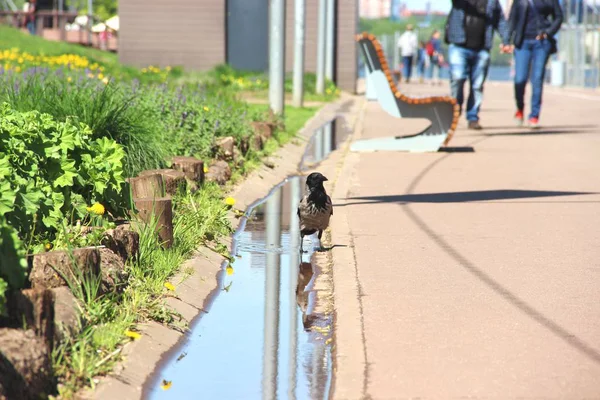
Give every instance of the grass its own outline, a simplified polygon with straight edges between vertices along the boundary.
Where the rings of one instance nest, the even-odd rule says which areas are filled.
[[[0,101],[6,101],[20,111],[35,109],[50,114],[59,120],[74,116],[91,126],[95,136],[109,136],[125,147],[127,155],[126,173],[132,177],[142,170],[165,166],[169,155],[193,155],[208,161],[215,157],[215,139],[225,136],[233,136],[238,146],[252,133],[250,122],[263,119],[269,107],[265,105],[249,105],[237,99],[240,89],[215,78],[215,72],[159,75],[169,79],[167,84],[159,85],[140,70],[119,64],[116,55],[66,43],[51,42],[24,34],[15,29],[0,26],[0,49],[8,49],[5,54],[14,61],[24,53],[43,56],[60,56],[68,52],[86,58],[80,62],[99,64],[93,72],[52,67],[48,72],[36,70],[28,73],[4,74],[0,89]],[[186,192],[174,197],[174,242],[171,248],[163,249],[158,241],[152,221],[148,224],[131,224],[140,232],[140,255],[125,267],[130,276],[124,292],[98,295],[98,281],[79,275],[70,285],[80,304],[82,319],[81,332],[53,350],[54,371],[59,381],[58,396],[71,399],[81,387],[94,386],[94,377],[111,372],[124,344],[139,337],[134,326],[149,320],[157,321],[178,329],[186,329],[185,322],[163,303],[172,293],[168,281],[199,246],[203,245],[228,257],[228,250],[220,241],[233,232],[227,216],[229,208],[224,201],[228,188],[209,183],[193,194]],[[318,108],[285,108],[285,129],[277,131],[261,151],[245,153],[243,166],[234,167],[234,183],[259,166],[264,158],[292,139]],[[259,81],[260,77],[241,74],[236,79]],[[337,97],[329,83],[331,93],[320,100],[328,101]],[[313,76],[305,81],[314,88]],[[265,90],[259,87],[254,92],[260,94]],[[132,82],[133,78],[141,80],[141,84]]]
[[[174,243],[171,249],[162,249],[155,233],[155,222],[137,226],[140,237],[140,252],[137,261],[127,265],[129,276],[129,285],[122,294],[111,294],[98,297],[94,296],[95,281],[85,283],[90,289],[74,291],[80,301],[83,313],[83,328],[80,334],[59,346],[53,354],[55,372],[60,382],[58,395],[62,398],[73,398],[82,387],[93,386],[95,377],[109,373],[119,359],[120,350],[124,344],[138,337],[134,327],[140,323],[151,320],[165,324],[179,330],[188,328],[182,318],[164,305],[164,300],[173,294],[164,284],[179,270],[181,265],[201,245],[211,248],[228,258],[228,250],[220,240],[234,232],[227,217],[228,207],[224,201],[227,190],[209,182],[196,194],[182,193],[174,199]],[[316,112],[317,108],[296,108],[288,106],[285,111],[285,130],[277,133],[267,143],[264,150],[245,164],[244,172],[249,172],[260,165],[260,158],[276,151],[280,146],[290,141]],[[251,105],[250,112],[264,113],[268,107],[260,105]],[[243,176],[238,169],[236,174],[238,181]]]

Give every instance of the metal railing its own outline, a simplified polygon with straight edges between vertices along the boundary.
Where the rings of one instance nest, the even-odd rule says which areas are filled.
[[[564,21],[561,30],[557,36],[559,52],[555,58],[553,65],[564,70],[561,77],[565,85],[592,88],[600,87],[600,0],[563,0]]]

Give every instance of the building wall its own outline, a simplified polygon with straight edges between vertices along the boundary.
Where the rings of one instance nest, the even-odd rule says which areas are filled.
[[[188,69],[203,70],[225,62],[225,2],[221,0],[120,0],[119,4],[120,29],[119,36],[119,53],[120,61],[127,64],[138,66],[157,65],[161,66],[174,65],[181,65]]]
[[[188,70],[205,70],[226,62],[226,31],[225,16],[226,0],[119,0],[120,25],[119,50],[120,60],[124,63],[137,66],[158,65],[181,65]],[[338,86],[346,91],[355,92],[357,73],[357,49],[355,39],[358,27],[358,0],[337,0],[336,75]],[[316,72],[319,0],[306,0],[305,51],[305,72]],[[285,57],[286,69],[289,73],[293,68],[294,40],[294,1],[286,1],[286,42]]]

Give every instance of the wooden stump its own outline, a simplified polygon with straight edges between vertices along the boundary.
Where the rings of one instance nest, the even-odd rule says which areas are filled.
[[[149,176],[159,174],[162,178],[164,187],[166,195],[175,195],[180,189],[185,189],[186,185],[186,176],[184,172],[171,169],[158,169],[156,170],[149,170],[143,171],[138,175],[141,177]],[[133,197],[144,198],[144,196],[135,196]],[[157,197],[163,197],[161,196],[154,196]]]
[[[7,299],[9,317],[13,326],[33,330],[37,336],[41,337],[45,342],[50,350],[53,348],[54,338],[54,297],[52,291],[48,289],[25,289],[21,291],[10,293]]]
[[[67,251],[55,251],[37,254],[31,257],[33,266],[29,276],[33,288],[44,288],[48,289],[68,285],[67,280],[72,284],[81,284],[81,280],[88,277],[99,278],[101,273],[101,259],[99,250],[96,248],[82,248],[73,250],[73,259]]]
[[[204,162],[193,157],[189,157],[177,156],[172,159],[172,168],[176,170],[184,173],[188,179],[201,185],[204,181]]]
[[[163,197],[165,192],[163,179],[161,174],[155,174],[151,174],[128,179],[130,185],[133,198],[148,198]]]
[[[140,217],[144,222],[149,223],[152,219],[154,215],[159,236],[164,247],[170,248],[173,245],[172,202],[171,198],[164,197],[151,199],[145,198],[134,198],[134,201],[136,208],[139,212]]]

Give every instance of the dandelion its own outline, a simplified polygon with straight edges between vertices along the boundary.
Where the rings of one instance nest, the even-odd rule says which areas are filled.
[[[209,169],[207,165],[204,165],[203,169],[204,171],[204,173],[208,173],[209,171]]]
[[[227,197],[225,200],[225,204],[229,206],[234,206],[236,202],[234,198],[230,197]]]
[[[137,332],[128,330],[127,330],[124,332],[125,336],[126,336],[134,340],[137,340],[141,338],[141,334]]]
[[[67,77],[67,81],[70,82],[72,82],[72,77],[68,76],[70,77]]]
[[[47,251],[50,251],[52,249],[53,245],[51,243],[47,243],[44,245],[44,249]]]
[[[103,80],[102,78],[102,81],[104,84],[108,84],[109,82],[109,80],[106,76]]]
[[[86,208],[87,211],[94,214],[99,215],[103,215],[105,212],[105,208],[102,204],[98,203],[96,203],[91,206]]]
[[[205,106],[204,105],[203,109],[206,113],[207,112],[209,111],[209,107]]]
[[[103,80],[104,79],[104,75],[101,73],[100,72],[97,76],[97,77],[99,80]]]
[[[166,390],[170,389],[172,385],[172,381],[168,381],[163,379],[161,384],[161,388],[162,390]]]
[[[171,291],[174,291],[175,289],[174,285],[169,282],[165,282],[164,285],[164,287]]]
[[[226,272],[227,276],[230,276],[234,274],[234,270],[232,266],[230,265],[229,264],[226,268]]]

